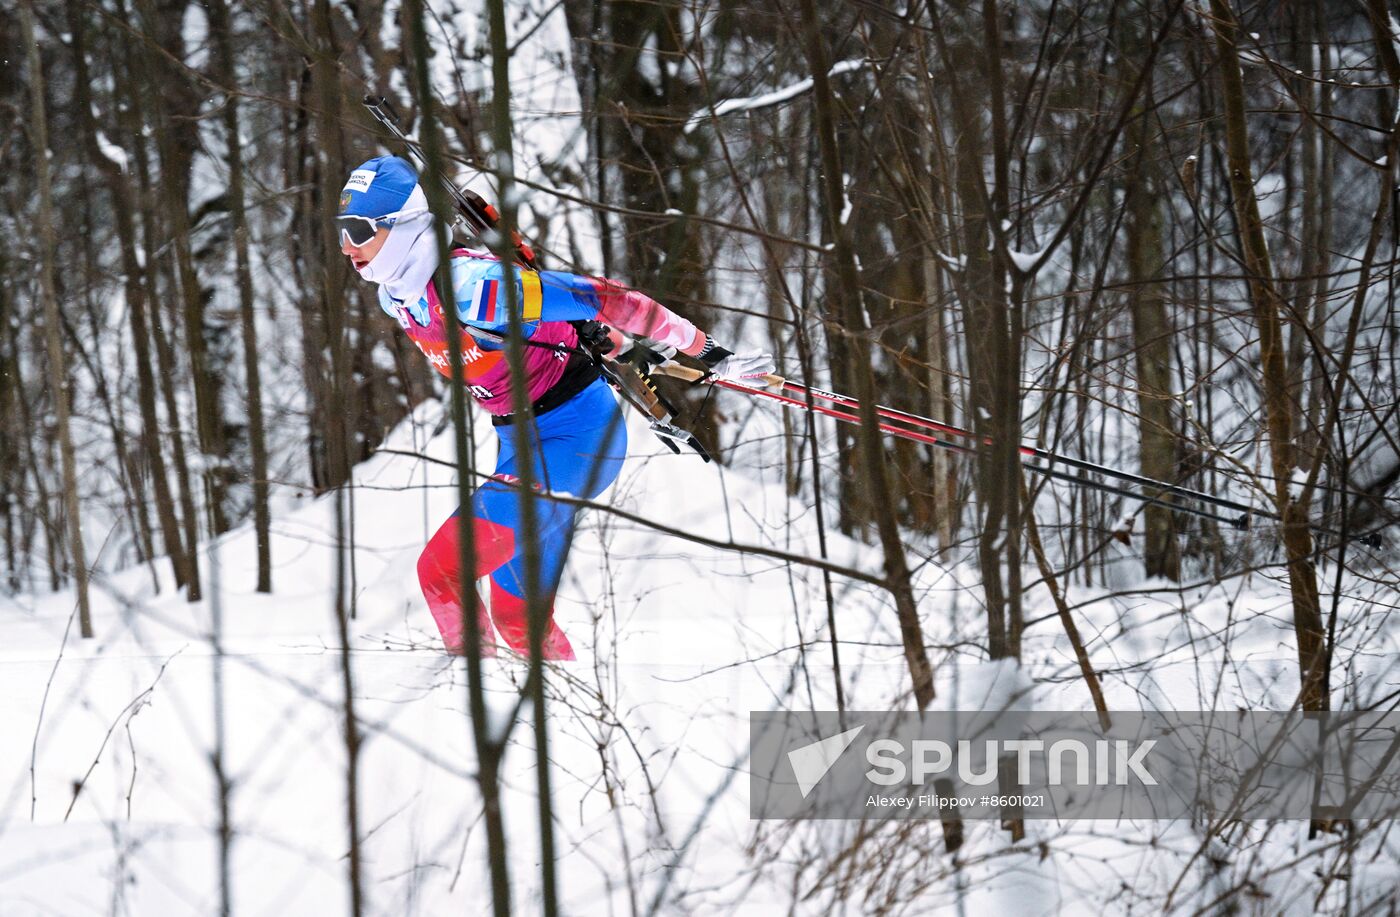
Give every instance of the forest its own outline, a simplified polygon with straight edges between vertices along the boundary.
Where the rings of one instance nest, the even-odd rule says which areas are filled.
[[[0,697],[0,911],[7,913],[871,913],[1396,913],[1400,858],[1390,816],[1078,820],[1035,817],[813,820],[753,817],[749,742],[753,711],[1085,711],[1293,711],[1307,717],[1395,711],[1400,624],[1400,313],[1395,304],[1400,236],[1400,20],[1382,0],[771,0],[18,0],[0,5],[9,51],[0,72],[0,226]],[[487,485],[511,434],[426,359],[345,254],[346,175],[387,154],[413,162],[434,214],[451,213],[442,180],[500,208],[494,229],[456,225],[451,244],[516,259],[515,231],[546,269],[623,284],[684,317],[732,352],[772,353],[780,387],[686,383],[659,366],[652,381],[699,448],[674,449],[624,400],[627,459],[615,484],[593,497],[522,486],[526,572],[544,562],[529,528],[558,502],[576,514],[557,591],[525,587],[531,652],[445,654],[419,589],[420,553],[437,527]],[[550,601],[578,660],[541,659],[541,611]],[[513,317],[503,352],[519,378],[526,333]],[[408,144],[364,103],[384,99]]]

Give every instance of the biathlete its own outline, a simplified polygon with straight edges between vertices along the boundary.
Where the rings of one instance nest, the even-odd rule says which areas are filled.
[[[552,271],[535,272],[517,268],[516,297],[525,334],[524,383],[533,407],[528,418],[534,479],[542,492],[594,499],[617,478],[626,454],[627,437],[616,400],[591,359],[582,351],[573,322],[597,320],[612,328],[613,359],[624,354],[634,335],[698,359],[718,378],[750,379],[774,371],[769,353],[732,354],[693,324],[645,295],[608,280]],[[494,474],[473,494],[470,510],[477,554],[473,582],[490,574],[489,596],[480,618],[485,652],[493,652],[492,623],[505,645],[528,653],[523,550],[518,531],[521,506],[513,435],[510,373],[502,341],[508,331],[502,266],[494,255],[457,248],[451,255],[452,296],[462,330],[461,350],[465,380],[472,397],[493,416],[499,451]],[[354,169],[342,191],[337,222],[342,250],[361,277],[378,285],[380,304],[439,371],[451,378],[446,322],[433,280],[439,258],[438,239],[426,197],[413,167],[397,157],[377,157]],[[448,651],[461,654],[464,643],[458,546],[459,507],[428,542],[416,565],[422,591]],[[553,619],[553,603],[577,514],[572,504],[542,498],[535,503],[540,566],[537,593],[547,597],[549,609],[542,654],[545,659],[573,660],[573,648]]]

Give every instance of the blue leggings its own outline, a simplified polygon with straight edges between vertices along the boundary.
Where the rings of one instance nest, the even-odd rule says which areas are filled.
[[[621,470],[627,451],[627,431],[616,401],[605,381],[600,378],[562,405],[536,418],[529,430],[534,482],[544,492],[593,499],[615,481]],[[525,595],[524,544],[519,532],[523,496],[517,487],[490,479],[477,490],[471,502],[474,517],[515,531],[515,550],[508,561],[491,573],[494,583],[517,598]],[[577,507],[545,498],[534,500],[537,538],[540,554],[538,591],[552,596],[558,584],[573,531]],[[516,478],[515,426],[496,427],[500,447],[494,476]]]
[[[540,491],[593,499],[616,479],[625,458],[628,437],[618,406],[605,382],[599,379],[562,405],[536,418],[529,428],[534,481]],[[477,567],[468,582],[490,574],[490,620],[481,615],[481,632],[486,635],[493,625],[506,645],[525,652],[528,640],[523,537],[519,531],[524,496],[516,484],[515,427],[498,427],[499,451],[495,475],[475,492],[471,505]],[[424,595],[449,652],[463,651],[465,621],[459,600],[464,584],[459,568],[457,510],[430,540],[419,558],[418,573]],[[576,507],[543,496],[533,501],[540,561],[536,593],[550,600],[557,589],[573,530]],[[574,659],[572,646],[549,615],[542,645],[543,659]]]

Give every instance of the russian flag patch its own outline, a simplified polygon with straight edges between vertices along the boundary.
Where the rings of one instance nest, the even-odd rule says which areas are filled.
[[[485,323],[493,323],[497,321],[497,307],[499,288],[499,281],[491,279],[483,279],[477,282],[472,299],[470,314],[470,321]],[[501,309],[500,320],[505,320],[504,309]]]
[[[503,324],[508,321],[505,292],[501,286],[502,281],[494,279],[477,280],[472,296],[468,320],[486,324]],[[543,293],[540,275],[535,272],[521,270],[519,274],[521,283],[518,289],[522,321],[530,322],[541,318]]]

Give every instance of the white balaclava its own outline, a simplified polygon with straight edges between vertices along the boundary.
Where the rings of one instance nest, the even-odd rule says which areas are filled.
[[[420,298],[438,265],[438,240],[433,230],[434,224],[422,187],[416,184],[398,214],[402,214],[391,227],[384,245],[371,261],[358,270],[362,279],[382,285],[393,299],[403,302]]]

